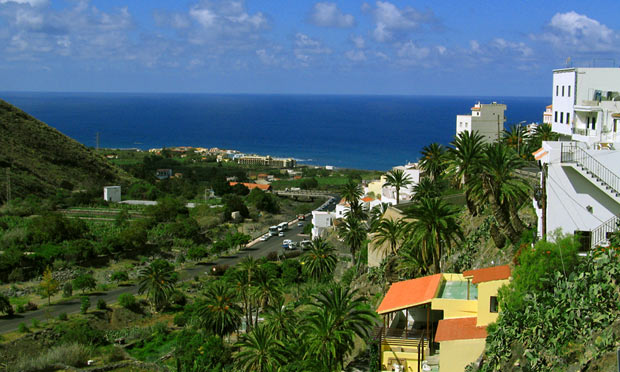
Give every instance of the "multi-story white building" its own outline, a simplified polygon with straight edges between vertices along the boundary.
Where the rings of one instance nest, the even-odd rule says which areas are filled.
[[[547,105],[546,108],[545,112],[543,114],[543,124],[553,125],[552,124],[552,120],[553,114],[552,105]]]
[[[456,122],[456,136],[461,132],[467,131],[471,132],[476,131],[480,133],[484,138],[486,142],[492,142],[499,139],[504,128],[505,118],[504,113],[506,109],[506,105],[495,102],[488,104],[482,104],[478,101],[471,109],[471,115],[457,115]]]
[[[553,70],[552,113],[552,130],[574,140],[601,147],[606,147],[614,142],[620,144],[620,68],[566,68]]]
[[[319,237],[324,237],[329,229],[333,226],[333,221],[335,218],[335,214],[331,212],[325,211],[321,211],[314,210],[312,213],[312,222],[313,226],[312,231],[312,239],[315,239]]]

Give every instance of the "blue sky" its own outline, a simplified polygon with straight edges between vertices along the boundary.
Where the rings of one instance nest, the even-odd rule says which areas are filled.
[[[308,1],[304,0],[190,1],[137,0],[131,1],[103,0],[0,0],[0,91],[88,91],[250,93],[473,95],[478,96],[547,96],[551,94],[551,69],[565,66],[568,56],[576,66],[588,66],[595,60],[598,65],[620,64],[620,32],[617,21],[620,5],[618,0],[592,1],[428,1]]]

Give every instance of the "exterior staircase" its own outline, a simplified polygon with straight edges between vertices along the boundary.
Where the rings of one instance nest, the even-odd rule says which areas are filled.
[[[579,173],[620,205],[620,177],[615,173],[606,167],[592,156],[578,143],[571,143],[569,144],[562,144],[561,153],[561,162],[570,165]],[[619,217],[615,216],[590,231],[590,244],[591,248],[608,243],[608,234],[618,230]]]

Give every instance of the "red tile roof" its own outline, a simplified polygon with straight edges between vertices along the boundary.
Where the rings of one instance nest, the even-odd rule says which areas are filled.
[[[547,105],[546,108],[552,108],[552,105]]]
[[[258,184],[254,183],[241,183],[249,189],[251,190],[255,188],[258,188],[264,191],[271,190],[271,185]],[[229,186],[233,186],[239,183],[237,182],[229,182]]]
[[[435,342],[459,340],[481,339],[487,337],[486,326],[476,327],[477,317],[468,317],[466,318],[445,319],[439,321],[437,331],[435,337]]]
[[[393,283],[378,308],[377,313],[381,314],[419,305],[428,303],[436,296],[440,283],[442,275],[439,274]]]
[[[473,277],[472,283],[475,284],[497,280],[501,280],[508,279],[511,274],[511,269],[507,264],[502,266],[498,266],[474,270],[470,270],[463,272],[463,276],[467,278],[469,277]]]
[[[365,197],[361,199],[362,201],[366,203],[375,200],[374,198],[370,197]]]

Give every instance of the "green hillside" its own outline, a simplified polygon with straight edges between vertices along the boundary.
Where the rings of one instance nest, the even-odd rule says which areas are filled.
[[[60,188],[75,190],[99,186],[118,182],[129,177],[128,175],[96,154],[90,149],[8,103],[0,99],[0,203],[7,200],[7,168],[10,168],[10,176],[11,194],[13,198],[34,194],[43,196],[53,194]]]

